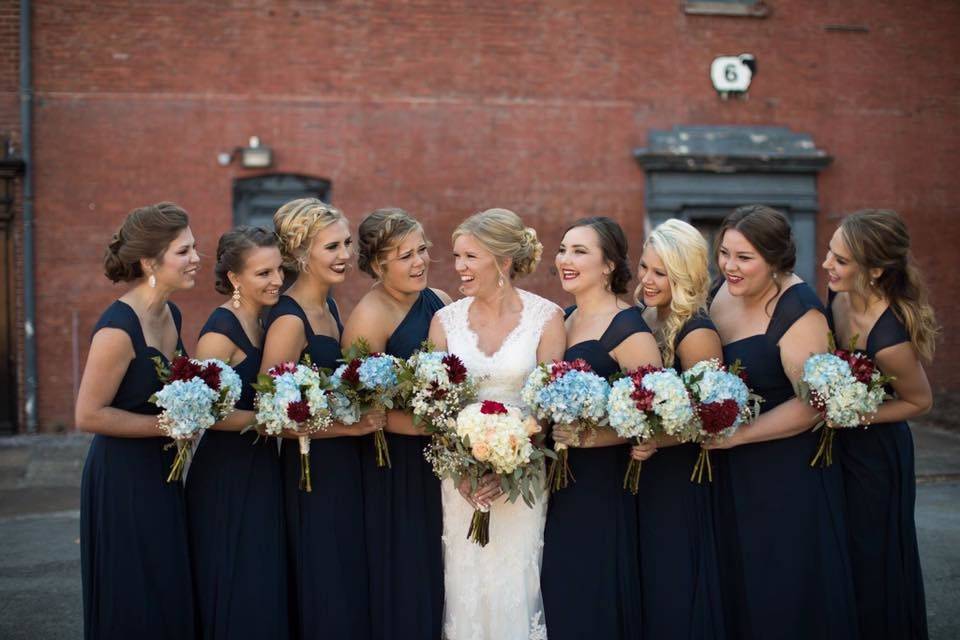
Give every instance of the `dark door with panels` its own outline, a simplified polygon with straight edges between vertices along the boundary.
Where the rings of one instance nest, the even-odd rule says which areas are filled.
[[[650,131],[649,147],[635,150],[635,157],[646,172],[645,205],[650,224],[654,226],[670,218],[681,218],[699,228],[712,247],[722,219],[738,206],[750,204],[765,204],[781,210],[790,218],[797,244],[797,275],[814,285],[817,273],[816,218],[818,211],[817,174],[829,165],[832,158],[816,147],[810,136],[781,127],[697,126],[679,126],[667,131]]]
[[[272,218],[275,211],[286,202],[297,198],[316,197],[328,203],[331,193],[331,185],[330,180],[294,174],[272,174],[234,180],[233,195],[234,223],[238,225],[260,226],[269,229],[273,228]]]

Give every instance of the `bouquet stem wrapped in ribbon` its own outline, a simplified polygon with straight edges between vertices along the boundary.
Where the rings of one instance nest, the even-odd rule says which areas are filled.
[[[361,338],[344,352],[343,364],[333,373],[331,381],[334,392],[342,397],[334,406],[334,418],[341,423],[349,425],[358,422],[363,412],[376,407],[386,409],[394,408],[394,401],[398,391],[398,375],[401,369],[401,362],[395,357],[378,353],[371,353],[367,342]],[[388,444],[383,429],[374,432],[374,442],[377,466],[382,468],[391,466]]]
[[[150,401],[162,409],[158,419],[158,426],[164,434],[174,439],[177,447],[177,453],[166,482],[180,481],[192,450],[192,446],[205,430],[234,410],[235,404],[239,400],[242,384],[238,375],[229,365],[217,359],[197,360],[179,354],[168,365],[160,356],[152,358],[159,377],[164,384],[162,389],[150,397]]]
[[[552,452],[543,448],[539,425],[533,417],[524,417],[519,409],[491,401],[467,405],[457,416],[455,423],[434,436],[425,454],[439,478],[450,478],[456,483],[466,473],[475,491],[484,476],[491,473],[499,476],[501,487],[510,502],[522,497],[526,504],[532,507],[543,488],[540,484],[540,469],[545,456],[553,456]],[[486,507],[476,507],[466,536],[471,540],[483,547],[489,542],[490,513]]]
[[[751,393],[745,382],[745,372],[738,361],[726,368],[716,358],[698,362],[683,373],[682,378],[692,401],[696,415],[695,419],[681,440],[701,443],[720,440],[731,436],[741,425],[754,421],[759,413],[760,396]],[[690,478],[692,482],[702,483],[706,472],[707,482],[712,482],[713,477],[709,451],[702,446]]]
[[[304,362],[297,364],[291,362],[279,364],[260,376],[253,386],[257,393],[255,401],[257,422],[262,425],[266,434],[270,436],[280,436],[285,429],[297,434],[301,464],[300,489],[311,493],[312,485],[309,454],[310,450],[311,434],[328,429],[332,419],[326,379],[310,362],[309,356],[305,356]]]
[[[595,428],[606,424],[606,412],[610,386],[605,380],[593,372],[588,363],[582,359],[571,361],[555,361],[551,364],[542,364],[531,372],[521,392],[522,399],[531,409],[539,420],[550,420],[554,424],[572,424],[578,433],[588,428]],[[569,466],[567,444],[558,442],[553,445],[558,458],[551,461],[547,477],[547,486],[556,491],[568,486],[570,479],[575,480]]]
[[[659,434],[674,435],[687,428],[694,418],[694,414],[690,399],[680,377],[673,369],[646,366],[632,371],[613,383],[608,400],[607,411],[609,424],[621,437],[635,440],[638,444]],[[631,457],[624,479],[623,487],[636,495],[639,489],[640,462]]]
[[[872,416],[888,396],[886,387],[894,378],[883,375],[868,356],[855,350],[857,336],[852,337],[850,350],[837,349],[834,337],[830,333],[829,340],[830,353],[812,355],[806,360],[802,377],[798,385],[798,395],[819,412],[822,418],[815,428],[822,430],[817,449],[810,462],[810,466],[829,467],[833,462],[833,442],[836,428],[851,428],[869,425]]]

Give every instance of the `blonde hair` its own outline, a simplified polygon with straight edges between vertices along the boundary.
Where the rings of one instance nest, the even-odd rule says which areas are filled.
[[[699,231],[691,225],[678,219],[671,219],[655,227],[645,242],[644,248],[649,247],[656,251],[666,270],[671,289],[670,315],[655,333],[665,367],[673,366],[676,358],[674,341],[682,328],[692,317],[706,309],[706,300],[709,288],[708,249],[707,243]],[[634,297],[636,302],[642,302],[642,282],[635,290]]]
[[[423,233],[422,224],[400,208],[382,208],[374,211],[365,217],[361,222],[358,229],[358,268],[377,280],[382,276],[384,256],[412,233],[417,232]],[[429,247],[429,242],[424,239]]]
[[[312,241],[321,230],[338,221],[347,221],[340,210],[316,198],[302,198],[285,203],[274,214],[273,221],[280,244],[284,267],[295,272],[301,272],[308,255]]]
[[[905,325],[911,341],[921,358],[929,363],[933,358],[939,329],[923,277],[912,256],[909,232],[901,217],[892,210],[867,209],[852,213],[841,221],[840,228],[844,241],[861,270],[858,278],[857,289],[864,296],[872,290],[885,297],[896,316]],[[883,269],[881,275],[871,283],[869,271],[875,268]]]
[[[511,264],[508,276],[511,280],[532,273],[541,259],[543,246],[538,240],[536,231],[532,228],[524,226],[518,215],[506,209],[494,208],[473,215],[460,224],[454,231],[452,237],[454,243],[458,237],[465,235],[473,236],[498,259],[511,258]]]

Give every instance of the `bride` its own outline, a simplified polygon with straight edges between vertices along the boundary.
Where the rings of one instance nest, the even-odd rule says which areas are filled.
[[[533,272],[543,251],[533,228],[525,228],[517,215],[505,209],[491,209],[468,218],[453,233],[455,266],[465,297],[437,312],[431,324],[429,339],[439,348],[458,354],[472,374],[481,378],[478,398],[521,406],[520,391],[529,373],[540,363],[563,358],[565,334],[561,310],[554,303],[513,286],[513,279]],[[546,640],[546,630],[540,588],[540,569],[547,494],[541,494],[532,509],[520,499],[510,504],[502,494],[496,476],[486,476],[474,493],[467,478],[457,484],[448,479],[442,483],[443,535],[445,586],[444,636],[447,640]],[[483,548],[467,539],[467,532],[476,506],[490,506],[490,542]]]

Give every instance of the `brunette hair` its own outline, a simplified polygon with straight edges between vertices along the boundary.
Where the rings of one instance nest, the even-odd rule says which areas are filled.
[[[215,291],[227,295],[231,294],[234,288],[228,277],[228,272],[238,273],[243,270],[248,255],[251,249],[262,247],[278,247],[278,240],[276,234],[259,227],[239,226],[223,234],[218,241],[216,257],[215,274]]]
[[[632,274],[628,257],[628,242],[621,226],[609,217],[603,216],[594,216],[579,219],[564,231],[564,235],[573,228],[586,227],[593,229],[599,238],[599,243],[604,259],[613,264],[609,282],[611,292],[617,295],[627,294],[627,283],[631,280]]]
[[[105,251],[104,258],[104,274],[113,282],[132,281],[145,276],[140,263],[141,259],[161,259],[168,246],[189,224],[188,214],[181,208],[170,202],[161,202],[156,204],[138,208],[129,213],[120,227],[113,235]]]

